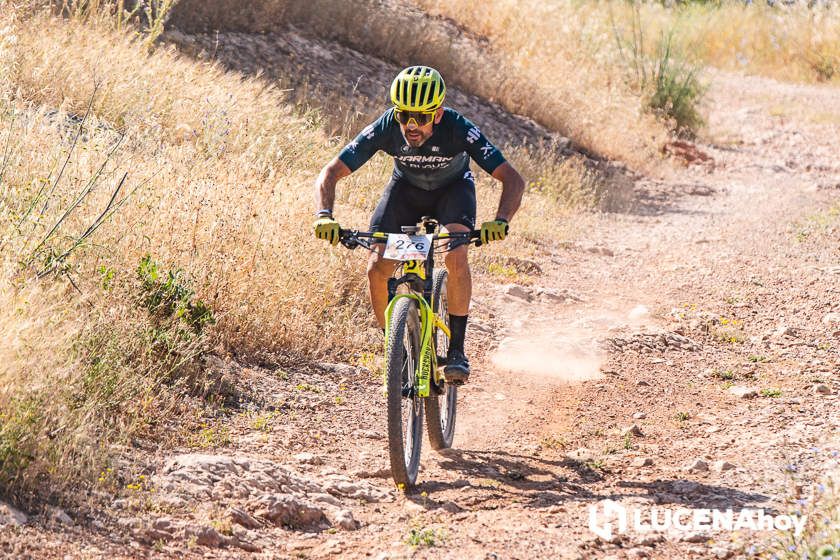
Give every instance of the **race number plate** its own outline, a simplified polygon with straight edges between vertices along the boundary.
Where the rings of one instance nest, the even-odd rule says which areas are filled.
[[[430,248],[432,244],[432,235],[389,234],[383,258],[402,261],[419,260],[425,260]]]

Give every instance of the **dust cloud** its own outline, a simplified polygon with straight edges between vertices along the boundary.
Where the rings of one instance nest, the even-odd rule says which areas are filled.
[[[500,370],[529,377],[529,380],[540,380],[550,384],[563,383],[574,383],[605,378],[600,369],[605,357],[597,340],[651,324],[650,310],[644,305],[629,306],[625,303],[611,305],[602,301],[602,306],[595,310],[586,310],[567,322],[532,322],[514,321],[514,328],[510,335],[502,341],[491,357],[492,364]]]
[[[493,365],[499,369],[544,380],[550,383],[564,382],[571,383],[604,378],[600,370],[602,358],[594,341],[559,333],[537,335],[519,335],[504,339],[491,358]]]

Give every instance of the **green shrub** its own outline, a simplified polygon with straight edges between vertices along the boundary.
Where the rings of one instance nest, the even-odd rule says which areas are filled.
[[[59,496],[69,504],[85,493],[77,490],[92,487],[98,475],[111,466],[114,453],[112,444],[125,445],[136,439],[186,441],[186,433],[176,428],[188,425],[195,414],[183,414],[194,406],[181,398],[186,393],[209,400],[226,398],[231,391],[221,380],[207,376],[199,362],[208,350],[208,335],[202,331],[215,320],[209,306],[196,298],[184,273],[178,269],[163,272],[150,256],[142,258],[137,270],[138,280],[104,266],[96,268],[91,277],[102,291],[90,293],[84,302],[57,304],[60,285],[46,295],[26,289],[5,304],[29,317],[46,317],[44,324],[33,324],[19,333],[25,344],[13,350],[5,367],[0,367],[0,495],[24,506]],[[31,355],[38,348],[40,357]]]
[[[697,67],[689,64],[675,56],[672,46],[672,34],[668,34],[660,43],[654,60],[650,82],[641,86],[642,91],[647,93],[646,101],[649,109],[670,123],[672,131],[680,135],[693,135],[705,123],[698,110],[698,104],[704,93],[704,89],[697,77]]]
[[[162,319],[173,319],[181,321],[192,329],[196,334],[200,334],[206,326],[215,322],[214,316],[208,305],[200,300],[194,299],[195,292],[190,288],[182,270],[176,268],[165,272],[160,270],[158,264],[147,254],[141,259],[137,270],[138,276],[142,284],[142,303],[151,314]]]
[[[434,547],[442,545],[445,539],[445,535],[442,530],[437,530],[433,528],[425,527],[413,527],[410,530],[404,542],[414,548],[421,547]]]
[[[618,52],[626,70],[626,80],[631,87],[641,95],[646,110],[650,111],[667,124],[672,133],[682,136],[692,136],[705,124],[698,107],[706,89],[698,78],[699,66],[689,62],[674,49],[674,31],[663,33],[652,53],[646,51],[644,34],[638,5],[636,6],[631,23],[630,38],[623,37],[613,20],[613,29],[618,45]]]

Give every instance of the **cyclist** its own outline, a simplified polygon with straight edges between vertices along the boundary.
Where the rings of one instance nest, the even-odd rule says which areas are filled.
[[[469,166],[469,158],[502,183],[502,191],[495,219],[481,224],[481,242],[503,240],[509,231],[508,223],[519,207],[524,189],[522,177],[475,125],[453,109],[443,106],[446,90],[444,81],[438,71],[426,66],[411,66],[401,71],[391,83],[390,95],[393,106],[367,127],[322,169],[315,183],[317,218],[314,227],[316,236],[335,245],[339,240],[339,225],[332,213],[337,182],[358,169],[380,149],[394,158],[393,174],[371,218],[370,230],[400,234],[402,225],[414,225],[425,215],[432,216],[450,232],[467,232],[475,228],[476,204],[474,177]],[[445,262],[448,272],[448,304],[451,338],[444,371],[447,382],[461,384],[469,377],[469,362],[464,352],[464,341],[472,288],[466,243],[446,253]],[[384,329],[384,312],[387,306],[387,281],[397,263],[381,257],[384,247],[371,254],[367,269],[371,304],[380,327]]]

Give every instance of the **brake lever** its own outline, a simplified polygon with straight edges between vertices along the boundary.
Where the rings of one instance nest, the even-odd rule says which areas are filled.
[[[360,244],[358,239],[354,237],[348,237],[340,240],[342,245],[351,250],[356,249]]]

